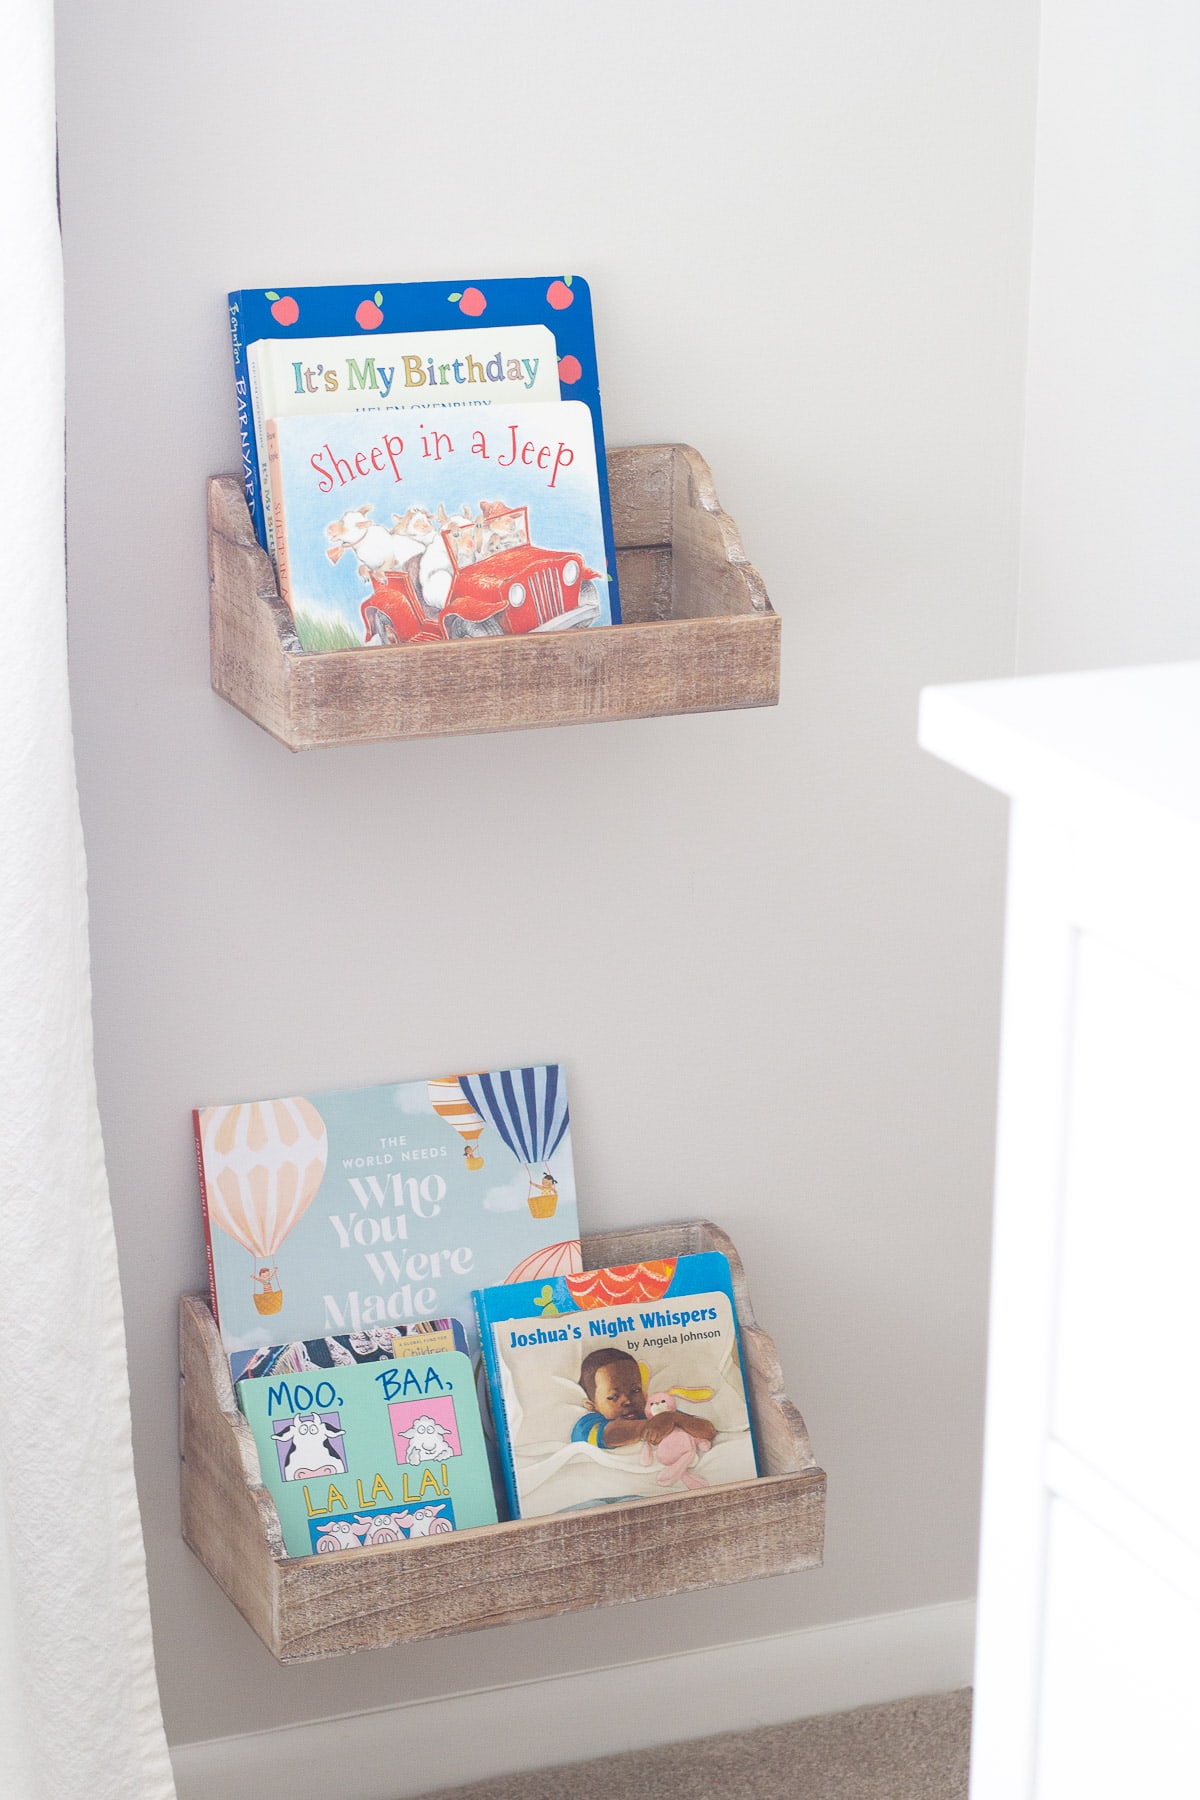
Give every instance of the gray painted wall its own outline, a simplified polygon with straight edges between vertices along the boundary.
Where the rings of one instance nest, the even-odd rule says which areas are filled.
[[[1176,0],[1044,0],[1042,15],[1021,565],[1019,667],[1022,675],[1200,657],[1200,531],[1196,522],[1200,469],[1200,159],[1200,13]]]
[[[61,155],[68,293],[71,627],[77,755],[90,865],[98,1081],[125,1288],[136,1440],[163,1698],[172,1741],[188,1741],[953,1599],[974,1591],[1004,808],[915,749],[916,693],[923,684],[1010,673],[1034,63],[1034,0],[712,4],[610,7],[259,4],[60,0]],[[290,1670],[278,1668],[178,1538],[174,1305],[204,1271],[189,1122],[191,1105],[550,1057],[569,1067],[581,1205],[593,1225],[708,1214],[732,1231],[831,1480],[827,1567],[817,1573]],[[290,756],[208,689],[203,477],[238,462],[223,297],[228,286],[542,271],[586,272],[593,284],[610,442],[691,441],[703,451],[784,621],[783,702],[777,710]]]

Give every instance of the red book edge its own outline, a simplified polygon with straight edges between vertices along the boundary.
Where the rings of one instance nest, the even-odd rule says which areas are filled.
[[[199,1109],[193,1109],[192,1116],[205,1238],[209,1287],[209,1300],[214,1319],[219,1326],[219,1314],[207,1187],[205,1178]]]

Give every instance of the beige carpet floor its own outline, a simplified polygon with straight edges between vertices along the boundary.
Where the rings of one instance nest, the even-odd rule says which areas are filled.
[[[603,1796],[603,1800],[967,1800],[971,1695],[968,1689],[949,1694],[903,1701],[720,1736],[438,1791],[425,1800],[562,1800],[567,1793]]]

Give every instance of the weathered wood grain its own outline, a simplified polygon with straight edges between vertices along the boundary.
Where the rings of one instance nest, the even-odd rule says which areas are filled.
[[[198,1296],[183,1297],[180,1308],[183,1536],[264,1642],[284,1662],[300,1661],[799,1570],[820,1564],[823,1549],[825,1474],[816,1466],[802,1418],[785,1396],[774,1346],[755,1321],[740,1261],[726,1234],[704,1221],[585,1237],[585,1263],[591,1268],[720,1248],[730,1259],[741,1325],[746,1374],[763,1476],[759,1480],[390,1545],[295,1559],[285,1558],[275,1505],[263,1486],[252,1433],[236,1406],[220,1338],[206,1303]]]
[[[731,520],[721,512],[704,459],[682,445],[614,449],[608,459],[624,619],[622,625],[538,636],[304,655],[265,554],[256,542],[240,484],[234,477],[214,477],[209,484],[211,667],[213,688],[291,749],[772,705],[779,699],[779,623]]]

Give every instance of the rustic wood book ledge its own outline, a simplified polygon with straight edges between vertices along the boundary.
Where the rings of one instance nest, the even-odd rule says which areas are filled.
[[[707,465],[695,450],[671,445],[615,449],[607,455],[623,624],[551,634],[306,655],[300,648],[269,559],[256,541],[239,479],[222,475],[209,481],[211,676],[214,689],[290,749],[471,733],[774,705],[779,698],[780,626],[756,569],[746,559],[736,526],[720,508]]]
[[[727,1234],[707,1222],[696,1222],[584,1237],[584,1266],[601,1267],[711,1250],[722,1250],[730,1260],[738,1308],[746,1383],[762,1475],[757,1480],[381,1546],[289,1559],[284,1554],[278,1514],[262,1479],[252,1430],[237,1408],[223,1347],[206,1301],[195,1295],[180,1302],[182,1506],[183,1537],[278,1660],[297,1662],[811,1568],[822,1561],[826,1478],[814,1459],[802,1417],[785,1395],[775,1345],[754,1319],[742,1265]]]

